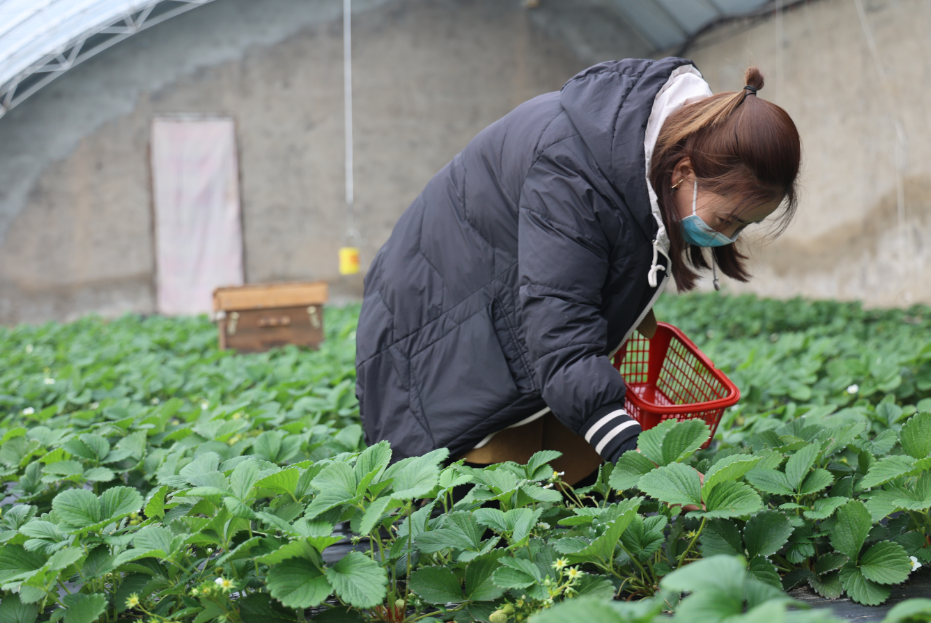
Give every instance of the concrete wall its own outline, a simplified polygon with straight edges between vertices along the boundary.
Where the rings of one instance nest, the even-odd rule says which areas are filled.
[[[362,281],[337,276],[337,252],[346,226],[343,197],[342,51],[339,0],[218,0],[133,37],[71,71],[0,120],[0,323],[72,318],[88,312],[154,311],[154,259],[148,150],[151,118],[178,113],[229,114],[236,119],[240,158],[247,281],[328,279],[337,298],[360,295]],[[892,98],[886,98],[852,0],[819,0],[755,25],[737,24],[712,32],[688,50],[716,92],[741,88],[744,67],[755,61],[768,75],[763,95],[785,107],[800,127],[804,150],[803,194],[797,220],[782,238],[766,246],[750,245],[756,278],[748,285],[725,283],[726,289],[780,296],[858,298],[873,306],[931,302],[928,266],[931,256],[931,90],[927,87],[931,70],[931,4],[925,0],[863,0]],[[356,223],[364,238],[363,263],[369,262],[402,212],[430,178],[481,129],[530,97],[559,87],[578,70],[604,59],[648,55],[650,46],[612,11],[607,0],[541,0],[540,8],[526,11],[518,0],[355,0],[354,38]],[[893,117],[899,117],[908,139],[906,166],[897,177]],[[905,197],[902,219],[897,200],[897,178]]]
[[[781,20],[772,19],[751,28],[739,27],[710,34],[689,52],[715,92],[742,88],[744,69],[753,61],[765,71],[766,85],[760,95],[784,107],[796,122],[803,141],[802,195],[797,217],[784,236],[767,245],[750,244],[755,278],[750,284],[727,283],[729,290],[781,297],[800,295],[818,298],[859,299],[872,306],[905,306],[916,302],[931,303],[931,55],[931,3],[926,0],[863,0],[867,24],[874,38],[886,82],[881,80],[853,0],[822,0],[785,13]],[[897,137],[893,122],[898,117],[908,141],[900,174],[896,162]],[[900,216],[897,180],[901,182],[904,209]]]
[[[361,295],[361,278],[339,278],[337,252],[345,232],[341,2],[337,0],[219,0],[131,38],[62,76],[0,121],[0,323],[72,318],[88,312],[154,311],[154,260],[148,148],[151,118],[174,113],[228,114],[236,119],[240,159],[246,278],[248,282],[329,279],[336,297]],[[546,23],[536,24],[516,0],[355,1],[354,35],[356,225],[364,238],[362,262],[367,263],[388,236],[396,220],[432,176],[480,130],[532,96],[556,89],[590,62],[578,57]]]

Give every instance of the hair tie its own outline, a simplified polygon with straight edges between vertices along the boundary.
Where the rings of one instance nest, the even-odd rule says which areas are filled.
[[[744,89],[750,92],[750,94],[757,95],[757,93],[758,89],[749,85],[743,87],[743,89]]]

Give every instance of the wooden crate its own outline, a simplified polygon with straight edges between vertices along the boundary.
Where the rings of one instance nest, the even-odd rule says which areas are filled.
[[[280,283],[219,288],[214,291],[213,298],[214,318],[218,326],[220,349],[232,348],[242,352],[264,352],[274,347],[290,344],[317,348],[323,339],[323,305],[327,299],[328,291],[326,282]]]

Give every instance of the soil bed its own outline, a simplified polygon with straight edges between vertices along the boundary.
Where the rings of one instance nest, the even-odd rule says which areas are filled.
[[[854,602],[846,597],[835,600],[826,600],[807,587],[796,589],[788,593],[791,597],[808,604],[813,608],[820,609],[830,609],[836,617],[847,620],[869,622],[882,620],[894,606],[903,601],[914,598],[931,598],[931,572],[927,569],[921,569],[916,572],[902,585],[892,587],[890,599],[880,606],[865,606]]]

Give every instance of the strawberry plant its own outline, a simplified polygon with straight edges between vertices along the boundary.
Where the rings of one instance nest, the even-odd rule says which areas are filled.
[[[591,616],[599,620],[651,621],[668,613],[691,622],[781,617],[786,620],[834,620],[825,612],[799,612],[784,591],[805,584],[828,600],[845,594],[861,604],[879,604],[916,569],[931,562],[931,353],[920,338],[929,327],[927,309],[867,312],[851,304],[762,301],[747,297],[688,296],[664,299],[657,314],[684,328],[740,386],[745,399],[726,414],[712,449],[700,449],[709,432],[703,421],[665,422],[641,435],[638,449],[603,467],[593,485],[571,489],[550,466],[559,453],[540,451],[525,465],[506,463],[476,469],[451,461],[444,450],[395,462],[386,442],[364,448],[353,389],[355,308],[327,310],[327,341],[316,353],[291,347],[256,356],[217,351],[214,329],[205,319],[125,318],[110,321],[91,317],[70,323],[0,329],[0,477],[5,488],[0,509],[0,622],[275,623],[289,621],[543,621]],[[928,604],[918,599],[896,607],[888,621],[928,618]],[[459,486],[472,486],[463,500],[452,491]]]

